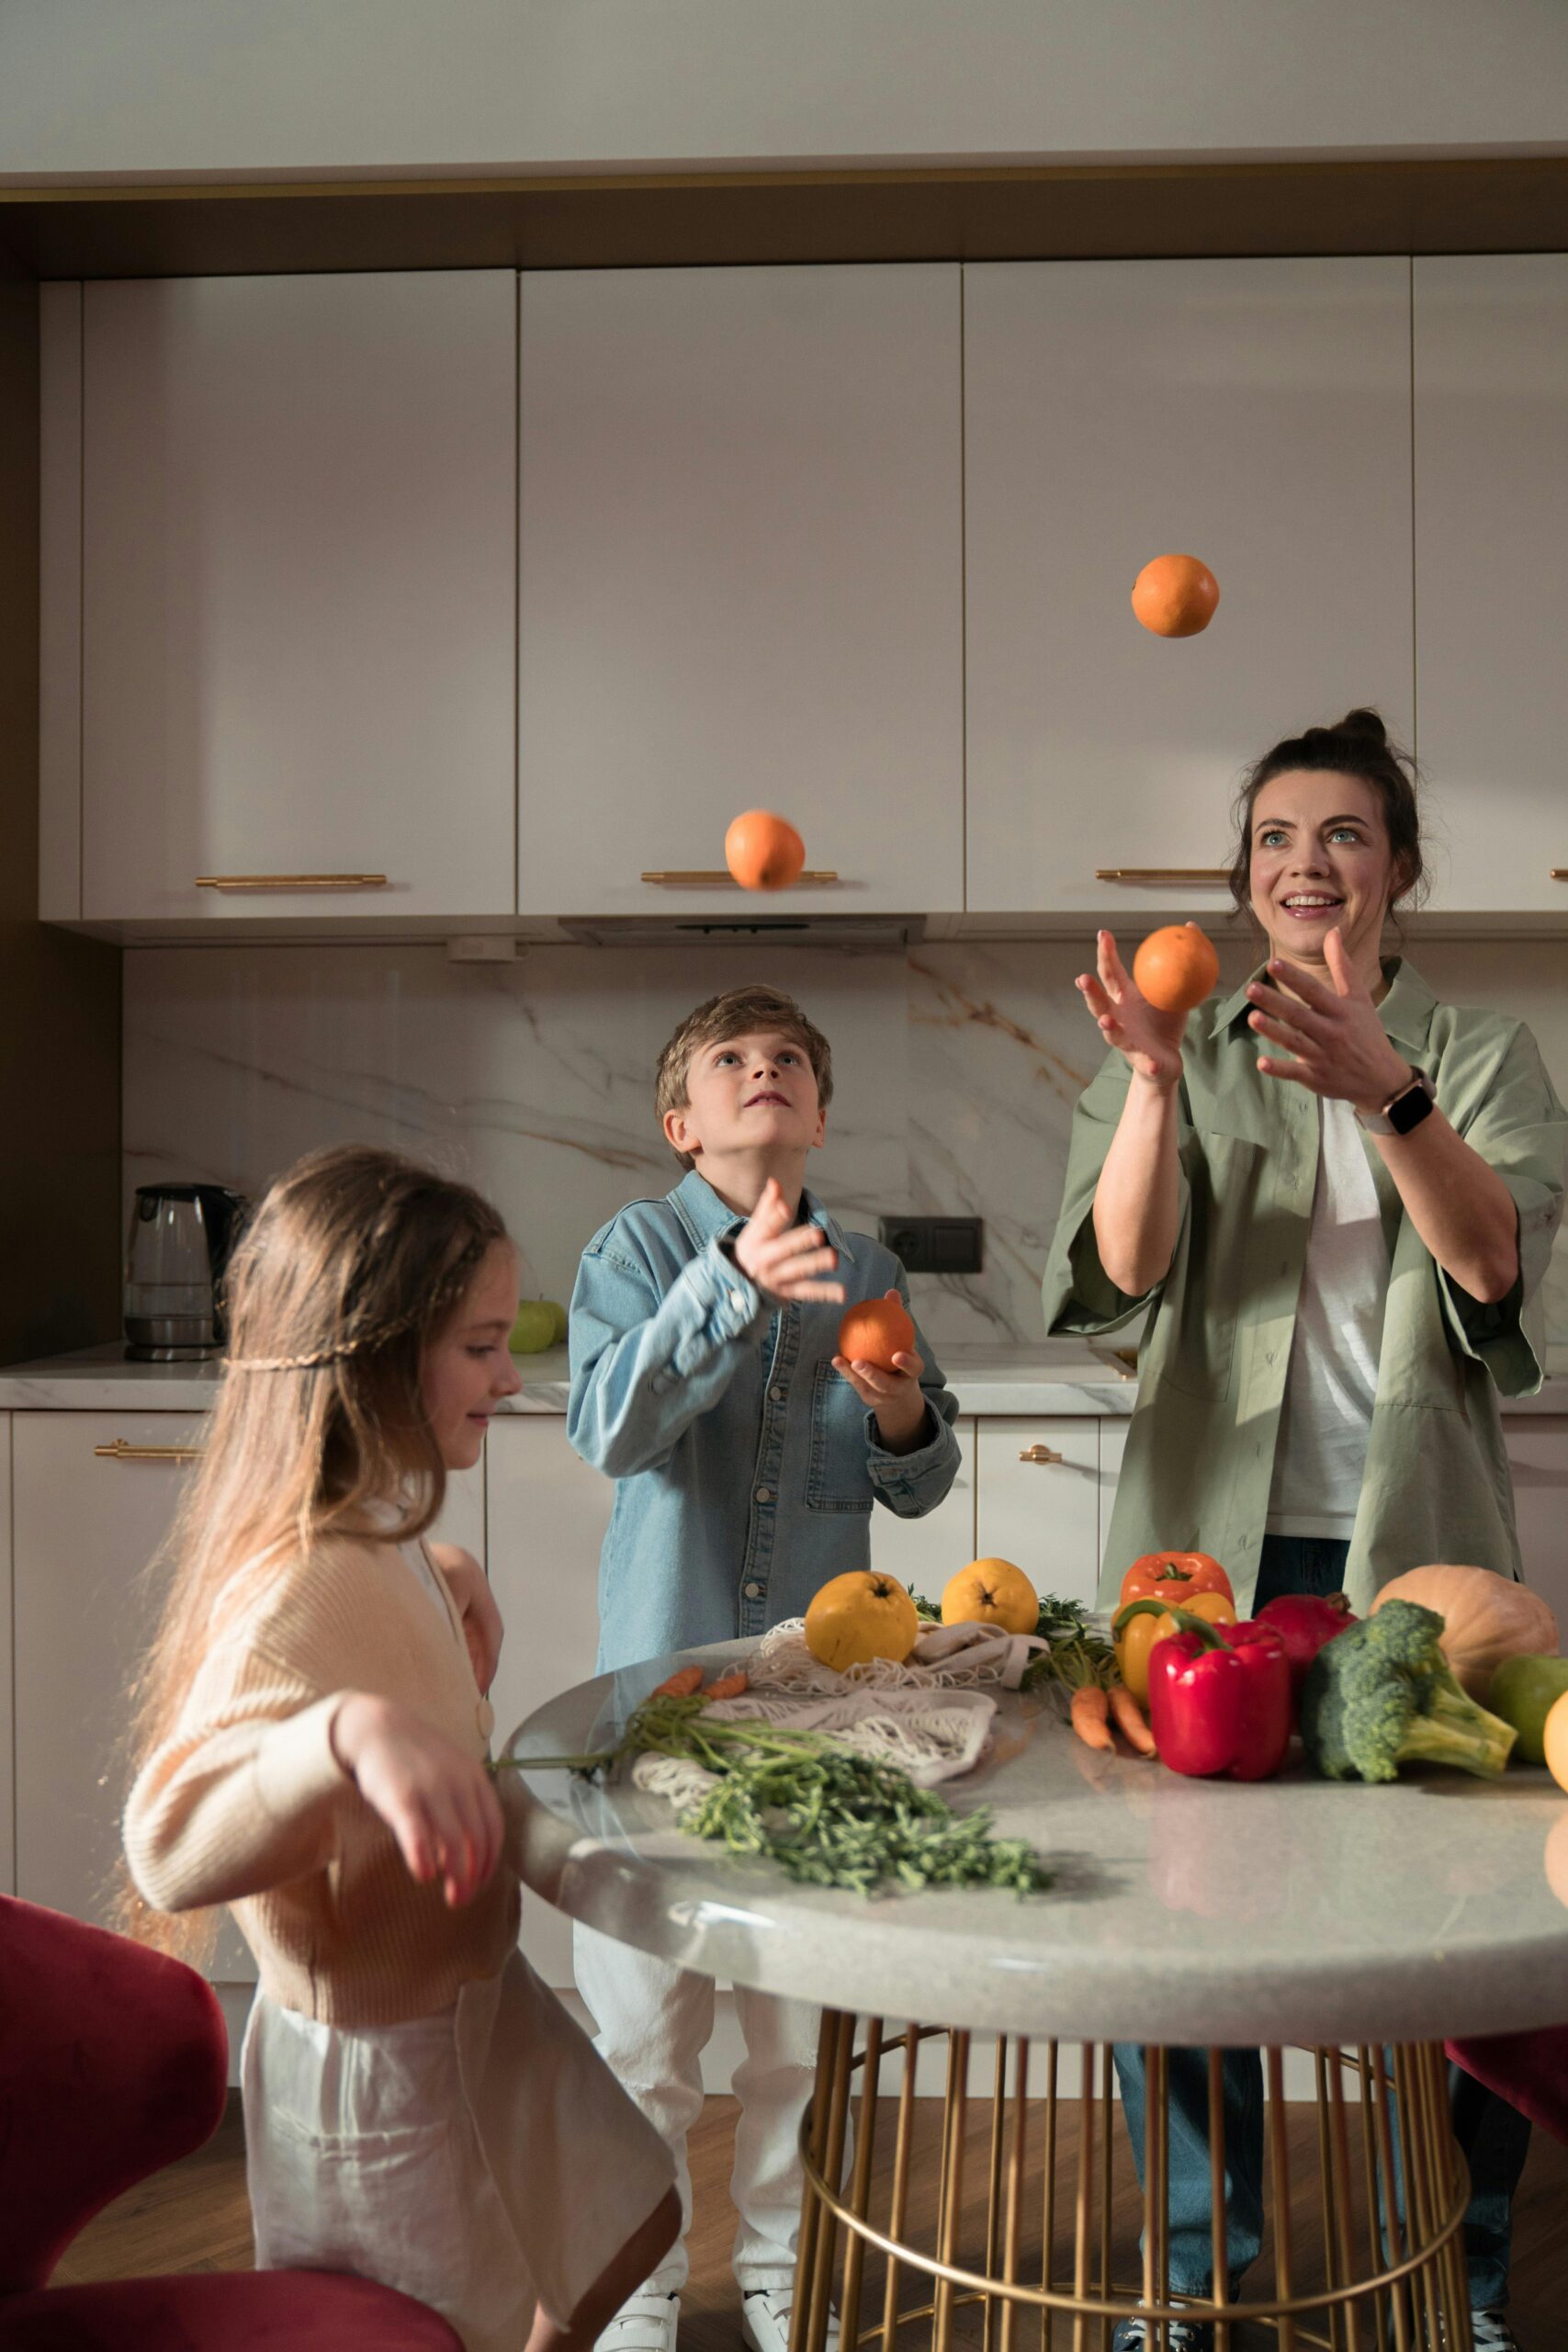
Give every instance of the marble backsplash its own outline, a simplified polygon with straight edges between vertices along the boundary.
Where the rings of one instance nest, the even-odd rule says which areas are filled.
[[[878,1213],[976,1214],[985,1218],[985,1271],[972,1277],[914,1279],[915,1306],[935,1344],[1040,1338],[1038,1286],[1060,1196],[1073,1102],[1098,1063],[1100,1041],[1072,982],[1086,952],[1071,941],[930,943],[896,954],[811,949],[536,947],[513,966],[451,963],[443,946],[220,944],[127,949],[124,961],[124,1179],[127,1191],[157,1179],[215,1180],[253,1196],[299,1155],[332,1141],[371,1139],[425,1157],[491,1195],[523,1248],[525,1290],[568,1299],[582,1242],[627,1199],[665,1191],[680,1177],[652,1117],[652,1074],[659,1047],[694,1003],[742,979],[765,978],[792,991],[832,1042],[837,1092],[808,1181],[847,1224],[873,1228]],[[1568,940],[1422,940],[1416,962],[1440,997],[1511,1010],[1533,1029],[1560,1093],[1568,1100]],[[1548,1278],[1547,1321],[1554,1352],[1568,1348],[1568,1237]],[[1223,986],[1232,986],[1252,959],[1241,940],[1223,948]]]

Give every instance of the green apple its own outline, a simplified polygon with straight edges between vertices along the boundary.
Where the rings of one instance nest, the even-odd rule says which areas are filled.
[[[509,1342],[510,1351],[515,1354],[530,1354],[545,1351],[556,1343],[556,1310],[550,1302],[539,1300],[524,1300],[520,1305],[511,1331]]]
[[[554,1320],[554,1335],[556,1344],[566,1344],[568,1338],[569,1318],[566,1308],[554,1300],[544,1302],[550,1307]]]

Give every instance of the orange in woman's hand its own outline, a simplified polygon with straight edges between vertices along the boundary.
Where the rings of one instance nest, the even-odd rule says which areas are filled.
[[[1153,560],[1140,571],[1132,592],[1132,607],[1138,621],[1152,633],[1168,638],[1184,638],[1199,633],[1209,625],[1219,602],[1219,588],[1213,574],[1200,560],[1186,554],[1165,554]]]
[[[732,877],[744,888],[751,890],[776,890],[794,885],[805,865],[805,847],[800,834],[783,818],[764,810],[750,810],[733,820],[727,831],[725,844],[726,862]]]
[[[1210,994],[1218,978],[1218,958],[1213,944],[1195,924],[1164,926],[1147,936],[1135,953],[1133,968],[1134,983],[1147,1002],[1166,1012],[1188,1012]]]
[[[896,1370],[892,1357],[898,1352],[913,1353],[916,1342],[915,1325],[896,1295],[861,1302],[848,1308],[840,1324],[837,1352],[852,1363],[865,1362],[888,1371]]]

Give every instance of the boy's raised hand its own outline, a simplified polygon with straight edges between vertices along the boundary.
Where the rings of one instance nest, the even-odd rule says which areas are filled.
[[[833,1366],[875,1416],[880,1442],[888,1452],[911,1452],[926,1424],[927,1402],[919,1383],[925,1368],[922,1357],[912,1351],[895,1351],[892,1370],[866,1361],[833,1356]],[[883,1295],[902,1304],[897,1289],[891,1289]]]
[[[843,1301],[843,1283],[822,1279],[835,1269],[838,1256],[818,1227],[795,1224],[778,1180],[770,1177],[750,1219],[734,1239],[735,1261],[763,1296],[777,1305],[797,1300]]]
[[[456,1908],[472,1899],[492,1876],[501,1860],[504,1826],[499,1799],[483,1760],[468,1755],[412,1711],[369,1692],[349,1692],[333,1717],[330,1736],[333,1751],[367,1804],[389,1827],[411,1874],[420,1884],[440,1877],[446,1905]]]

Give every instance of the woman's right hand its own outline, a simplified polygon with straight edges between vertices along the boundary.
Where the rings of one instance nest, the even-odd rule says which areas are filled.
[[[1097,933],[1098,978],[1081,973],[1075,982],[1108,1043],[1122,1053],[1134,1073],[1153,1083],[1172,1087],[1180,1080],[1184,1067],[1180,1049],[1187,1013],[1163,1012],[1147,1002],[1122,965],[1111,932],[1102,929]]]
[[[370,1693],[351,1692],[333,1714],[330,1735],[333,1753],[367,1804],[391,1831],[412,1876],[422,1884],[440,1876],[447,1905],[457,1907],[472,1899],[492,1876],[501,1860],[504,1826],[499,1800],[484,1761],[467,1754],[410,1710]]]

